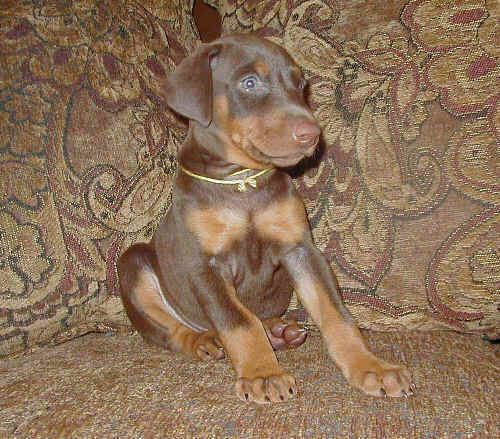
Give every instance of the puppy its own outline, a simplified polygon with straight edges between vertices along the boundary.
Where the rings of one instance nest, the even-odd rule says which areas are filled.
[[[178,157],[180,168],[173,190],[173,204],[148,245],[134,245],[121,256],[118,267],[123,302],[132,323],[147,341],[206,359],[219,359],[228,354],[236,373],[236,394],[241,400],[262,403],[286,401],[296,395],[296,384],[293,376],[279,366],[273,349],[297,346],[305,340],[305,333],[293,322],[280,319],[287,309],[293,289],[321,332],[331,357],[352,385],[371,395],[400,397],[414,393],[407,369],[381,360],[370,352],[352,318],[342,303],[336,281],[326,260],[313,244],[303,203],[289,176],[279,169],[292,166],[314,153],[321,132],[304,98],[305,81],[300,70],[284,50],[271,42],[249,35],[229,35],[202,47],[181,63],[165,84],[165,101],[176,112],[189,119],[189,131]]]

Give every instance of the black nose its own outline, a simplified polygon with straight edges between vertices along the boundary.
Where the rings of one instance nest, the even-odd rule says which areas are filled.
[[[314,145],[318,142],[320,133],[321,132],[319,127],[314,121],[306,120],[301,120],[296,123],[293,133],[293,139],[297,142],[303,145],[308,147]]]

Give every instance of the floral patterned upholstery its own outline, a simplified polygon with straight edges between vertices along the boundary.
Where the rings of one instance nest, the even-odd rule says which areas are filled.
[[[166,74],[200,42],[191,15],[192,2],[181,0],[158,1],[84,0],[65,1],[43,0],[38,1],[3,1],[0,15],[0,355],[15,353],[35,345],[51,342],[57,343],[90,331],[113,331],[129,328],[118,293],[115,265],[119,253],[133,242],[150,239],[156,219],[168,209],[170,185],[176,169],[175,158],[176,150],[186,127],[165,110],[157,94]]]
[[[344,299],[362,327],[380,330],[415,329],[449,329],[497,336],[500,323],[500,258],[499,77],[499,20],[497,3],[492,1],[417,0],[389,2],[317,0],[257,0],[251,1],[216,0],[209,2],[223,14],[224,32],[252,31],[284,45],[303,69],[310,83],[310,102],[323,128],[324,152],[319,165],[308,168],[296,182],[305,198],[315,241],[329,259],[339,280]],[[306,317],[299,304],[295,304],[294,316]]]
[[[304,70],[310,82],[310,102],[323,128],[322,160],[297,172],[296,184],[304,196],[316,243],[327,256],[337,275],[346,303],[362,327],[383,330],[416,329],[449,329],[497,336],[499,326],[500,248],[498,6],[492,0],[403,0],[392,2],[313,0],[211,0],[223,16],[224,31],[254,31],[284,45]],[[191,17],[192,1],[50,0],[4,1],[0,11],[0,356],[17,353],[39,344],[58,343],[90,331],[128,331],[130,327],[118,294],[115,266],[118,255],[133,242],[147,241],[169,205],[169,188],[176,169],[175,154],[186,127],[165,109],[158,94],[164,76],[200,42]],[[308,319],[298,303],[294,302],[289,313],[302,320]]]

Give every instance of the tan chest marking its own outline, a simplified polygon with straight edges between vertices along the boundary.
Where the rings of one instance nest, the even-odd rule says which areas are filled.
[[[203,250],[212,255],[216,255],[228,250],[234,242],[240,239],[246,234],[248,223],[247,217],[243,212],[227,208],[205,208],[203,209],[191,209],[187,211],[185,218],[188,229],[195,234]]]
[[[292,245],[303,240],[304,234],[308,229],[307,217],[303,203],[299,198],[287,198],[287,199],[276,202],[267,207],[255,215],[254,222],[257,233],[262,237],[273,241],[277,241],[287,245]]]

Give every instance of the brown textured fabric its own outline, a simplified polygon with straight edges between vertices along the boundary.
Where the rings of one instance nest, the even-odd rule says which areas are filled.
[[[207,43],[212,41],[219,37],[221,33],[221,17],[217,10],[200,0],[194,0],[193,16],[202,41]]]
[[[149,239],[154,221],[167,209],[170,183],[175,173],[176,148],[183,136],[185,127],[161,108],[158,93],[165,75],[199,43],[191,14],[192,2],[183,0],[161,1],[84,0],[80,1],[3,1],[0,10],[0,356],[53,340],[60,341],[91,331],[117,330],[128,325],[117,290],[115,263],[120,252],[131,243]]]
[[[245,438],[274,439],[315,438],[390,439],[457,438],[492,439],[500,436],[498,419],[499,369],[499,347],[473,336],[446,332],[370,333],[367,339],[375,351],[390,361],[403,361],[410,366],[417,388],[417,394],[407,399],[378,399],[364,395],[350,387],[331,363],[319,336],[313,336],[299,349],[279,353],[280,364],[294,372],[299,388],[298,398],[289,402],[265,407],[242,403],[233,392],[234,375],[228,360],[214,363],[203,363],[147,345],[138,337],[89,335],[50,349],[42,349],[29,356],[0,362],[0,437],[14,439],[151,438]]]
[[[223,32],[254,31],[285,46],[305,72],[310,82],[310,101],[323,128],[324,152],[320,165],[307,170],[296,182],[305,198],[316,243],[326,253],[338,277],[345,301],[362,327],[382,330],[451,328],[459,331],[497,334],[500,323],[500,207],[499,91],[500,67],[498,63],[499,8],[496,1],[413,0],[392,2],[313,0],[291,2],[270,0],[253,1],[209,0],[223,15]],[[298,305],[294,315],[304,316]]]

